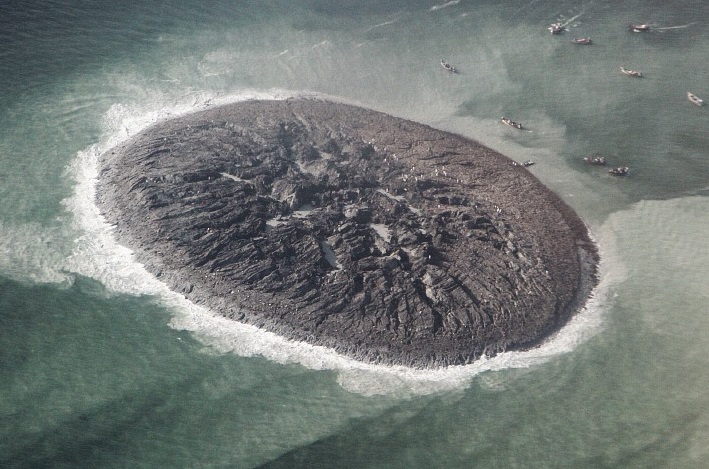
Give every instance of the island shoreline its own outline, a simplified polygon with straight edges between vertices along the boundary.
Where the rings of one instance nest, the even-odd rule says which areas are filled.
[[[539,345],[583,308],[597,284],[598,251],[584,223],[568,205],[524,168],[513,166],[511,160],[471,139],[377,112],[322,100],[303,99],[270,102],[248,101],[188,115],[156,125],[102,155],[96,201],[107,221],[115,226],[116,239],[134,251],[136,260],[173,290],[223,316],[260,327],[290,339],[326,347],[363,362],[429,368],[465,364],[505,350],[525,350]],[[204,244],[218,251],[213,259],[191,251],[192,236],[199,243],[213,234],[218,218],[201,215],[191,201],[200,199],[200,189],[218,191],[205,205],[216,214],[222,197],[233,197],[232,190],[243,192],[242,203],[260,203],[261,214],[249,214],[236,222],[243,230]],[[275,254],[251,265],[240,265],[240,257],[224,259],[223,251],[234,249],[248,255],[262,254],[279,242],[266,239],[258,249],[244,248],[251,239],[268,238],[275,230],[295,240],[307,225],[320,234],[291,256],[309,262],[308,271],[290,273],[298,269]],[[195,169],[177,162],[180,152],[196,152],[192,138],[210,148]],[[322,202],[319,213],[302,222],[292,214],[311,197]],[[265,164],[287,166],[283,174],[298,173],[289,180],[274,178],[252,170]],[[193,214],[194,224],[184,229],[160,222],[181,213],[177,206]],[[527,203],[535,213],[527,220],[514,185],[530,191]],[[392,301],[405,302],[414,294],[417,307],[380,313]],[[342,309],[319,316],[322,306],[340,298],[334,292],[346,294]],[[410,181],[405,172],[409,164],[421,167],[429,181]],[[389,227],[399,243],[388,241],[372,231],[372,225]],[[336,245],[331,254],[346,260],[341,270],[327,260],[329,246],[323,239]],[[248,278],[223,266],[237,266],[257,272]],[[466,269],[482,264],[484,282]],[[341,327],[358,328],[354,338],[338,332]],[[422,140],[398,142],[397,131]],[[236,149],[240,137],[251,141],[251,148]],[[213,141],[211,135],[228,129],[229,137]],[[496,184],[485,186],[482,175],[491,174]],[[534,226],[531,234],[524,230],[548,218],[550,226]],[[314,297],[308,304],[294,295],[303,293]],[[506,305],[508,301],[526,304],[516,311]],[[382,127],[367,131],[371,118]],[[348,321],[336,316],[340,310],[352,316]],[[461,240],[466,236],[477,244],[471,248]],[[278,292],[278,278],[289,288]],[[308,317],[323,326],[310,328]],[[270,154],[253,157],[268,146]],[[535,311],[536,305],[545,305],[546,312]],[[475,256],[477,264],[466,261],[466,256]],[[488,295],[500,289],[500,299]],[[418,317],[416,308],[429,308]],[[499,268],[510,265],[515,274]],[[394,294],[380,293],[394,286]],[[401,197],[390,204],[387,196]],[[396,158],[404,162],[381,163]],[[315,298],[330,293],[330,299]]]

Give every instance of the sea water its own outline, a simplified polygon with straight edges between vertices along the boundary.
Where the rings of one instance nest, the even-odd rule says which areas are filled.
[[[702,1],[653,2],[485,1],[238,2],[200,2],[8,2],[0,6],[0,194],[0,357],[0,467],[702,467],[709,437],[709,363],[707,263],[709,259],[709,113],[686,100],[687,90],[709,98],[707,55],[709,7]],[[577,210],[598,242],[602,256],[601,283],[585,309],[545,344],[529,352],[508,352],[467,366],[429,372],[361,364],[321,348],[297,343],[222,318],[175,295],[132,260],[131,252],[116,243],[93,202],[98,155],[154,122],[223,103],[255,98],[276,99],[294,96],[326,97],[368,107],[473,138],[519,161],[534,160],[529,169]],[[612,165],[631,167],[628,178],[614,178],[603,168],[584,165],[583,156],[604,155]],[[629,33],[629,22],[650,23],[649,33]],[[546,28],[555,21],[567,25],[566,33],[553,37]],[[522,132],[500,124],[501,115],[525,124]],[[619,66],[643,71],[645,78],[636,79],[620,74]],[[593,38],[591,47],[570,44],[576,36]],[[443,58],[460,71],[452,75],[441,68]]]

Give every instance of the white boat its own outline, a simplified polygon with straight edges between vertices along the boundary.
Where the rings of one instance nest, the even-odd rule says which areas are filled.
[[[592,41],[590,37],[580,38],[576,37],[578,38],[575,38],[571,41],[575,44],[582,45],[591,45],[592,43]]]
[[[522,124],[514,121],[506,117],[502,117],[501,120],[503,123],[514,128],[522,130],[521,129],[523,128]]]
[[[703,99],[700,98],[694,94],[690,92],[687,92],[687,96],[689,100],[689,101],[698,106],[703,106],[704,103]]]
[[[594,165],[605,165],[606,161],[605,157],[601,156],[588,156],[583,158],[583,159],[587,164]]]
[[[625,74],[626,75],[634,77],[641,77],[643,76],[642,72],[633,70],[627,69],[623,67],[620,67],[621,72]]]
[[[619,176],[624,176],[628,174],[629,168],[627,167],[615,167],[617,168],[612,168],[608,170],[609,174]]]
[[[548,27],[548,30],[552,33],[550,34],[556,35],[560,34],[566,30],[566,28],[560,23],[555,23]]]
[[[443,68],[451,73],[457,73],[457,72],[456,68],[449,63],[443,60],[441,60],[440,63]]]
[[[646,24],[629,24],[628,29],[632,32],[646,32],[650,30],[650,26]]]

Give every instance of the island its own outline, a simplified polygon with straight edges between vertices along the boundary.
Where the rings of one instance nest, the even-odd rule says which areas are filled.
[[[471,139],[361,107],[320,99],[291,99],[236,102],[159,122],[101,155],[95,200],[118,242],[132,250],[136,260],[171,289],[225,317],[271,331],[292,340],[323,346],[363,362],[419,368],[434,368],[465,364],[508,350],[524,350],[539,344],[583,307],[597,283],[598,252],[582,219],[560,198],[521,165]]]

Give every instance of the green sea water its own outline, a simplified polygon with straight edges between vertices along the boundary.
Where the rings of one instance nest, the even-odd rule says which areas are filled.
[[[709,240],[709,107],[694,107],[686,98],[687,90],[709,99],[709,5],[702,1],[379,1],[310,1],[120,2],[4,1],[0,6],[0,246],[0,467],[441,468],[499,467],[534,468],[697,468],[709,458]],[[529,352],[508,352],[469,366],[429,372],[361,365],[320,348],[299,344],[223,319],[171,293],[130,258],[130,252],[116,244],[93,203],[97,156],[155,121],[234,100],[304,95],[343,100],[474,138],[518,161],[535,160],[530,170],[568,202],[587,223],[602,253],[601,283],[587,307],[547,343]],[[583,156],[603,154],[612,165],[631,167],[627,178],[612,178],[605,169],[584,165]],[[500,124],[501,115],[524,123],[524,133]],[[649,33],[629,33],[629,22],[651,24]],[[557,37],[545,29],[557,20],[569,28]],[[621,75],[619,66],[643,71],[642,80]],[[591,47],[571,44],[576,36],[593,38]],[[451,75],[439,66],[443,58],[460,71]]]

